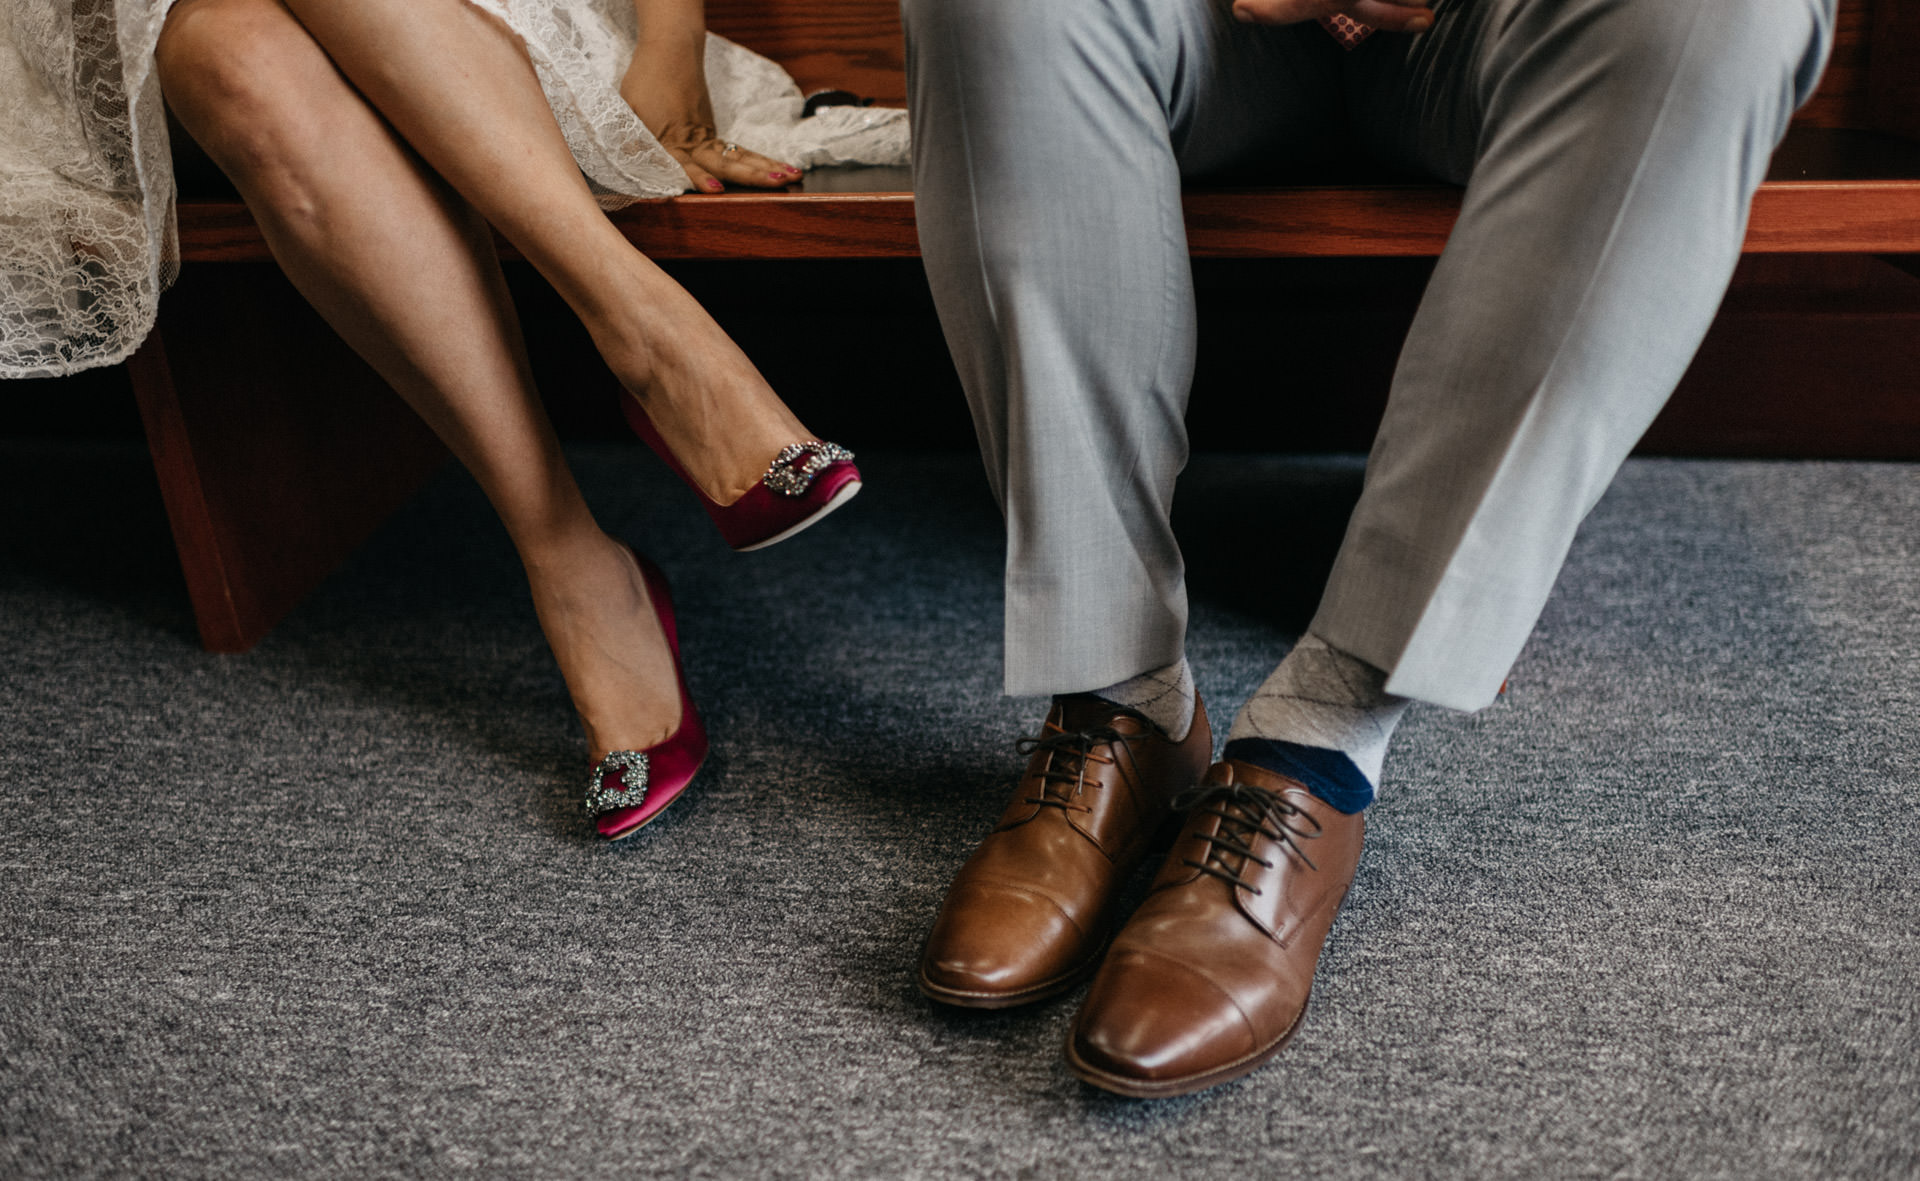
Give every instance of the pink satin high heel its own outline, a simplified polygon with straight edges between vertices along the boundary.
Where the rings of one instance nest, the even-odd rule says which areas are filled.
[[[634,551],[652,604],[672,654],[680,699],[680,722],[672,736],[642,751],[620,750],[610,752],[593,770],[586,797],[587,813],[595,818],[597,832],[611,841],[632,835],[660,814],[689,785],[710,750],[704,726],[688,690],[679,657],[676,625],[666,576],[650,560]]]
[[[791,444],[781,450],[762,479],[730,506],[713,501],[693,481],[660,436],[635,397],[622,396],[623,413],[632,429],[698,496],[730,548],[743,553],[775,544],[809,527],[853,498],[861,488],[861,476],[850,451],[831,443],[813,440]]]

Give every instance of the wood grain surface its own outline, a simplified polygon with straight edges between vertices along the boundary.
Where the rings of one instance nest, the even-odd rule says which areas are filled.
[[[1461,191],[1448,185],[1414,185],[1366,187],[1295,187],[1264,189],[1200,190],[1183,197],[1190,252],[1196,258],[1359,257],[1408,257],[1437,255],[1444,246],[1459,211]]]
[[[1459,190],[1434,186],[1397,188],[1307,188],[1189,193],[1185,199],[1190,251],[1195,257],[1436,256],[1444,246],[1459,208]],[[1754,199],[1745,250],[1750,253],[1907,253],[1920,246],[1920,179],[1860,181],[1777,181],[1764,184]]]
[[[1364,257],[1437,255],[1444,246],[1459,207],[1459,190],[1439,185],[1298,187],[1190,192],[1184,198],[1191,254],[1196,257]],[[635,205],[613,216],[624,235],[649,256],[663,260],[712,259],[904,258],[918,256],[911,193],[861,194],[749,194],[683,197]],[[1764,184],[1755,198],[1746,249],[1751,252],[1815,252],[1920,253],[1920,179],[1856,181],[1777,181]],[[243,204],[208,202],[180,206],[182,257],[193,262],[259,262],[271,258]],[[518,257],[503,241],[503,257]]]
[[[888,106],[905,106],[904,46],[897,0],[811,0],[803,4],[781,4],[760,0],[708,0],[707,19],[711,30],[782,63],[806,94],[820,89],[845,89]]]
[[[693,195],[633,205],[613,216],[616,224],[643,253],[659,259],[751,259],[916,257],[919,252],[911,193],[893,191],[868,193],[734,193],[712,196]]]

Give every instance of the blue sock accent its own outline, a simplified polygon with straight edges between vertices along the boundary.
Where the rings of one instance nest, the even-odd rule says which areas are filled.
[[[1243,738],[1228,741],[1223,752],[1225,758],[1241,761],[1298,780],[1314,795],[1342,813],[1357,814],[1370,805],[1375,798],[1375,787],[1344,752],[1274,739]]]

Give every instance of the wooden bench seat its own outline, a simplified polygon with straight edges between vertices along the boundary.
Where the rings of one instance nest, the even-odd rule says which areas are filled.
[[[636,204],[612,216],[640,250],[657,259],[719,259],[912,258],[919,254],[905,168],[845,169],[782,192],[697,195]],[[1746,250],[1757,253],[1920,253],[1920,143],[1873,131],[1798,126],[1783,145],[1754,202]],[[1458,211],[1460,190],[1439,184],[1326,184],[1193,189],[1185,197],[1190,252],[1195,258],[1436,256],[1442,251]],[[179,211],[183,259],[194,262],[264,262],[272,259],[249,213],[239,202],[184,202]],[[516,257],[509,243],[501,242],[503,255]]]
[[[424,479],[445,454],[396,398],[309,313],[268,265],[271,259],[251,215],[236,200],[182,200],[179,209],[183,280],[163,303],[160,328],[129,366],[203,640],[210,649],[236,652],[252,645]],[[1746,249],[1753,254],[1872,254],[1920,276],[1920,11],[1900,0],[1843,0],[1835,56],[1820,92],[1801,115],[1754,202]],[[791,191],[688,196],[631,206],[613,218],[639,249],[660,260],[913,259],[919,254],[904,168],[817,172]],[[1429,258],[1441,252],[1458,210],[1460,190],[1433,184],[1330,183],[1196,188],[1184,197],[1191,252],[1197,258]],[[843,87],[898,106],[905,92],[896,0],[708,0],[715,29],[784,63],[806,90]]]

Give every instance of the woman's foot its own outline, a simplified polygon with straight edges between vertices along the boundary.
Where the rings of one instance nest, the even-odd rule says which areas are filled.
[[[784,447],[816,438],[791,412],[740,349],[684,289],[656,269],[635,254],[650,296],[642,305],[621,307],[602,316],[584,317],[603,357],[678,459],[695,488],[717,504],[731,505],[758,483]]]
[[[583,724],[593,764],[615,750],[643,751],[669,738],[680,725],[682,711],[675,662],[635,558],[627,547],[596,530],[582,541],[526,559],[536,612]]]
[[[723,505],[703,495],[704,508],[727,544],[739,553],[764,548],[804,530],[849,501],[861,488],[862,480],[850,451],[828,442],[813,440],[785,446],[760,481],[733,502]],[[631,429],[684,481],[692,483],[683,465],[635,399],[626,399],[622,406]]]

